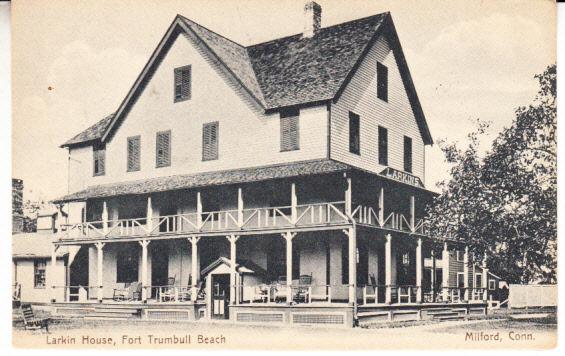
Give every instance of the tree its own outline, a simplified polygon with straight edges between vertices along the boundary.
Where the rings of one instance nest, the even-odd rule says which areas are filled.
[[[516,110],[516,116],[510,127],[502,130],[483,159],[478,150],[480,136],[488,129],[488,124],[477,120],[477,129],[468,135],[469,145],[462,150],[455,144],[440,143],[447,162],[452,164],[449,180],[440,183],[441,193],[429,209],[431,233],[435,238],[443,239],[449,236],[466,242],[475,254],[487,254],[489,261],[489,267],[508,281],[524,283],[535,282],[556,282],[557,170],[556,137],[556,66],[552,65],[542,74],[536,76],[541,87],[534,102],[527,107],[521,107]]]

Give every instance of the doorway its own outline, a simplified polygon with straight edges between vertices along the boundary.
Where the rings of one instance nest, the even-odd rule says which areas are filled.
[[[69,274],[68,280],[71,287],[68,292],[69,293],[68,298],[69,301],[80,301],[80,294],[79,290],[86,288],[87,299],[88,297],[89,275],[88,265],[89,267],[89,259],[88,246],[81,246],[79,250],[76,254],[73,260],[69,266],[68,274]]]
[[[167,284],[169,264],[169,247],[167,243],[157,241],[153,241],[151,245],[152,249],[151,254],[151,285],[155,287],[156,286],[166,286]]]
[[[229,311],[230,289],[230,274],[219,274],[213,275],[212,273],[211,277],[212,291],[212,297],[211,314],[213,319],[229,319]]]

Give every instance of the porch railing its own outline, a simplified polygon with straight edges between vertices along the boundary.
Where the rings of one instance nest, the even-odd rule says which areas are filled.
[[[284,284],[263,284],[251,286],[239,285],[235,286],[236,294],[236,304],[255,304],[262,303],[266,304],[287,303],[288,288],[291,288],[291,303],[296,304],[327,303],[342,302],[347,303],[347,295],[348,285],[329,285],[323,284],[301,285],[294,285],[288,286]]]
[[[147,236],[151,235],[230,231],[239,230],[255,230],[273,228],[290,228],[343,223],[347,223],[348,219],[345,213],[345,202],[316,203],[299,205],[293,208],[289,206],[257,208],[203,212],[199,213],[195,212],[182,214],[155,217],[150,219],[144,218],[86,222],[71,224],[65,224],[61,226],[62,237],[78,239],[87,238],[105,238]]]
[[[103,289],[98,286],[67,285],[63,286],[53,286],[54,291],[63,291],[63,302],[87,302],[90,300],[96,299],[98,297],[98,293],[102,293]]]
[[[352,216],[356,222],[364,224],[376,226],[382,228],[400,231],[422,235],[426,235],[428,231],[427,224],[424,219],[414,219],[414,221],[402,214],[392,212],[387,215],[380,215],[377,208],[369,206],[358,205],[352,212]]]

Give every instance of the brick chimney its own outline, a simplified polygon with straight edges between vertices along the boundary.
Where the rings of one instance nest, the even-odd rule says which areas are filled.
[[[317,3],[313,1],[308,1],[304,7],[304,16],[305,18],[303,36],[309,38],[313,37],[319,31],[321,27],[321,16],[322,10],[321,6]]]

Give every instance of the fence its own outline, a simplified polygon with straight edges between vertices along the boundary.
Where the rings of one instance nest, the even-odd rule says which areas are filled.
[[[508,304],[509,308],[547,307],[557,307],[557,285],[528,285],[510,284],[509,289],[509,300]]]

